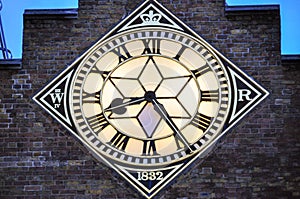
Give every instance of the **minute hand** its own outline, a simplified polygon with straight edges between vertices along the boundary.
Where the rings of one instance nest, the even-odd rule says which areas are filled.
[[[158,102],[156,98],[151,99],[151,100],[154,106],[154,110],[164,119],[170,128],[174,131],[175,135],[178,135],[180,139],[187,148],[191,151],[193,151],[190,146],[188,142],[177,127],[176,125],[171,118],[165,109],[163,105]]]

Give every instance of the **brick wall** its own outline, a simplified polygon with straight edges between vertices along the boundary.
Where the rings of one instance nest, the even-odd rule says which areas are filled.
[[[291,60],[285,57],[281,63],[280,40],[280,19],[278,6],[236,7],[225,7],[223,0],[163,0],[159,1],[191,27],[243,70],[264,86],[271,94],[268,98],[251,112],[217,144],[215,148],[204,161],[192,166],[190,171],[185,173],[157,196],[162,199],[192,198],[300,198],[299,157],[299,126],[300,116],[299,103],[300,59]],[[79,9],[57,10],[26,10],[24,17],[24,29],[22,69],[14,70],[8,68],[0,71],[0,198],[113,198],[138,198],[142,197],[112,170],[95,160],[89,152],[67,130],[33,102],[31,96],[75,59],[140,2],[140,0],[79,0]]]

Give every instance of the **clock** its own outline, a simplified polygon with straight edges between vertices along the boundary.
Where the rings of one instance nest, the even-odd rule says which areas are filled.
[[[156,28],[143,28],[122,32],[96,45],[90,53],[83,60],[75,73],[73,83],[70,90],[72,117],[80,134],[90,146],[107,158],[125,165],[135,164],[141,167],[157,167],[157,165],[168,165],[185,159],[201,151],[222,129],[229,107],[229,97],[230,87],[227,73],[223,65],[214,52],[194,37],[181,32],[158,27]]]
[[[70,131],[91,153],[94,157],[111,168],[126,180],[146,198],[151,198],[157,194],[190,166],[209,152],[214,144],[247,113],[268,96],[268,92],[190,28],[155,0],[146,0],[129,15],[121,21],[35,95],[33,99]]]

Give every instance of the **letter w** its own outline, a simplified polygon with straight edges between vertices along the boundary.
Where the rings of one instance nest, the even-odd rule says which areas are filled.
[[[50,94],[53,104],[55,104],[57,100],[57,104],[58,103],[61,103],[64,93],[50,93]]]

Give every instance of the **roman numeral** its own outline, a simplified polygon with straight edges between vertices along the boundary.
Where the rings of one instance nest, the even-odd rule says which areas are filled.
[[[191,122],[192,125],[200,129],[204,132],[209,126],[211,122],[211,120],[212,118],[203,114],[199,113],[198,112]]]
[[[82,102],[85,103],[92,103],[90,104],[96,103],[100,104],[100,91],[99,91],[95,93],[88,93],[84,91],[82,94]]]
[[[101,71],[98,67],[94,66],[95,67],[92,67],[91,73],[101,74],[102,78],[105,79],[111,71]]]
[[[143,150],[143,154],[141,154],[145,156],[154,155],[158,155],[157,150],[156,152],[156,148],[155,141],[153,140],[144,140]]]
[[[213,101],[214,102],[218,102],[219,98],[219,94],[218,90],[209,90],[207,91],[201,91],[201,101],[205,101],[209,102]]]
[[[186,46],[182,45],[181,49],[179,50],[177,54],[174,58],[175,59],[179,61],[179,60],[183,53],[187,48]]]
[[[161,40],[159,39],[146,39],[142,40],[143,43],[145,48],[144,49],[143,54],[142,52],[142,56],[144,54],[161,54],[160,51],[160,46]]]
[[[109,124],[109,123],[106,119],[103,113],[102,113],[95,115],[91,117],[89,117],[87,118],[89,125],[91,128],[96,130],[97,129],[96,133],[98,133],[108,126]]]
[[[183,143],[179,140],[181,139],[176,135],[178,134],[173,134],[174,138],[177,148],[177,150],[181,149],[182,147],[181,148],[180,143]]]
[[[119,57],[119,64],[132,57],[125,46],[126,45],[122,45],[118,47],[117,47],[111,51],[114,53]]]
[[[197,69],[191,71],[197,78],[201,76],[202,75],[203,75],[208,72],[211,71],[209,66],[207,62],[206,64],[202,66]]]
[[[110,141],[110,144],[114,145],[117,148],[124,151],[125,150],[130,138],[130,137],[127,136],[119,132],[118,131]]]

